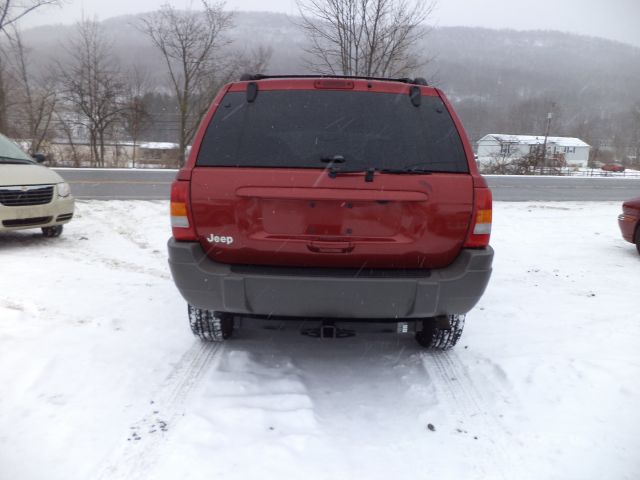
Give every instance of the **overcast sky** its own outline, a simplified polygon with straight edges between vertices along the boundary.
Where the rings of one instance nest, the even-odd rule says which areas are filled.
[[[429,22],[436,26],[477,26],[490,28],[537,29],[550,29],[603,37],[632,44],[640,47],[640,0],[439,0],[436,9]],[[83,12],[86,17],[102,20],[119,15],[137,13],[154,10],[165,2],[181,8],[191,4],[196,8],[199,2],[180,0],[161,1],[147,0],[65,0],[63,7],[45,7],[31,14],[23,23],[23,27],[55,23],[72,23],[78,20]],[[227,8],[238,10],[267,10],[293,14],[297,12],[295,0],[227,0]]]

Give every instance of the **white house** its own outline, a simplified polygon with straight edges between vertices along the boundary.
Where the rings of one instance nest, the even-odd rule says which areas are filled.
[[[479,164],[487,163],[498,158],[521,158],[542,148],[545,136],[496,134],[488,134],[477,141],[477,155]],[[569,137],[547,137],[547,158],[563,158],[567,166],[587,167],[590,149],[590,145],[577,138]]]

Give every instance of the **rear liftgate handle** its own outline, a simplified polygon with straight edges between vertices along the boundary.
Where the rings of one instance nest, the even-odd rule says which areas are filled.
[[[350,242],[331,242],[313,241],[307,244],[307,248],[311,251],[317,253],[349,253],[354,249],[355,245]]]

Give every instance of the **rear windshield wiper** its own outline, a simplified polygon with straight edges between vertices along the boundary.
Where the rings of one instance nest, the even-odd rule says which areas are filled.
[[[336,178],[337,175],[366,172],[366,169],[359,169],[357,168],[353,169],[337,167],[331,164],[327,168],[329,178]]]
[[[407,168],[376,168],[372,167],[368,168],[357,168],[353,169],[345,168],[341,168],[330,165],[328,168],[328,174],[330,178],[336,178],[338,174],[360,173],[365,172],[365,182],[372,182],[376,172],[388,174],[418,174],[425,175],[434,173],[430,170],[415,167]]]

